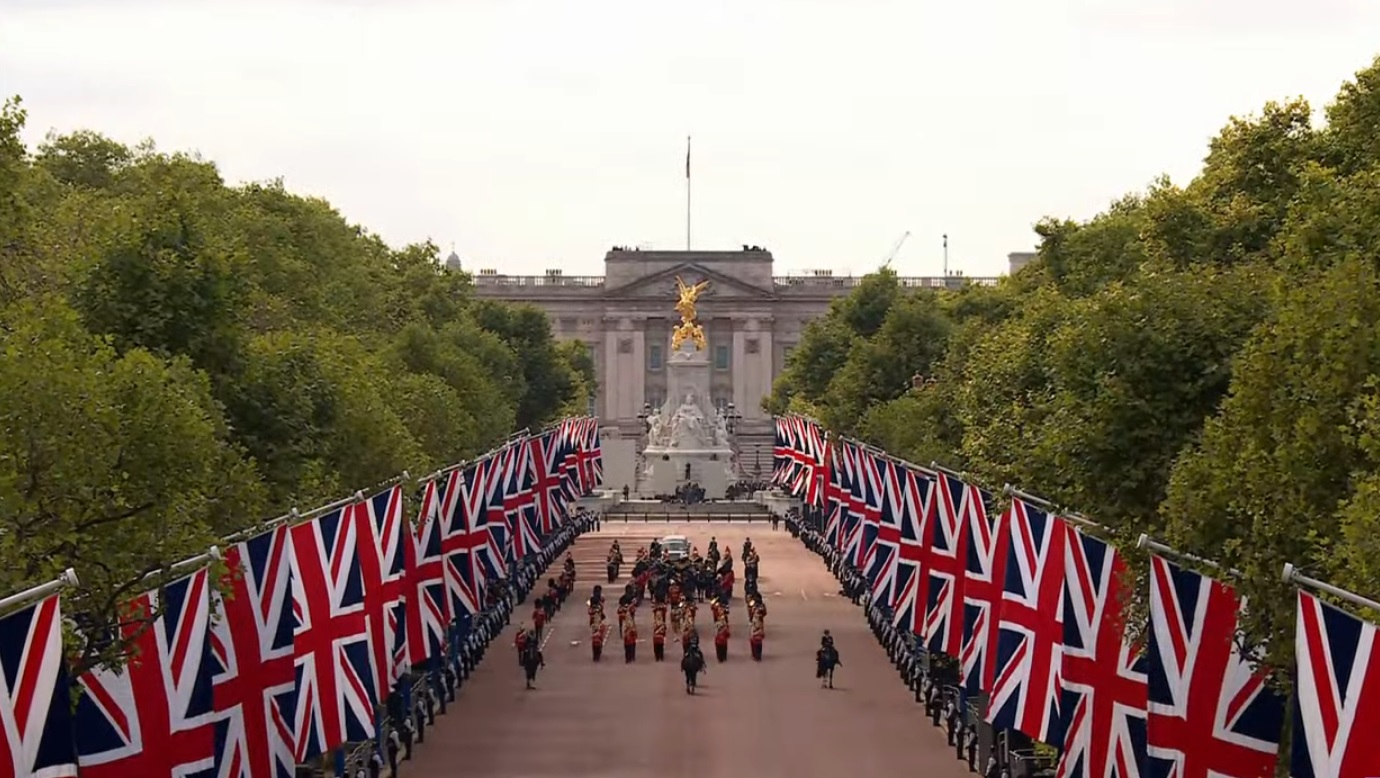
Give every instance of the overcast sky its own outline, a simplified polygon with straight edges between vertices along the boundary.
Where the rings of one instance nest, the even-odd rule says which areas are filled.
[[[253,0],[0,0],[0,92],[22,94],[30,114],[29,140],[36,144],[48,130],[96,129],[126,143],[152,136],[164,150],[200,150],[233,182],[283,177],[291,190],[326,197],[348,216],[395,244],[427,239],[458,251],[468,267],[515,273],[601,273],[604,250],[614,244],[685,248],[685,136],[693,135],[693,246],[708,249],[760,244],[774,251],[778,273],[818,268],[861,273],[875,267],[905,230],[913,233],[893,264],[904,275],[938,275],[942,233],[950,235],[950,267],[974,276],[1004,272],[1007,252],[1033,249],[1032,224],[1044,215],[1087,217],[1164,172],[1185,183],[1200,165],[1208,141],[1230,115],[1257,111],[1265,101],[1303,94],[1319,109],[1380,51],[1380,3],[1367,0],[925,0],[533,1]]]

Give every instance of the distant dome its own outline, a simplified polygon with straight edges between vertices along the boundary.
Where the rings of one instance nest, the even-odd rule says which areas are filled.
[[[445,262],[446,267],[451,270],[458,271],[462,269],[461,259],[456,252],[452,251],[446,259]]]

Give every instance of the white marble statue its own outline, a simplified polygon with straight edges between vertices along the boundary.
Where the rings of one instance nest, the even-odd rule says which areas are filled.
[[[648,445],[665,445],[666,424],[659,412],[649,417],[648,422],[649,427],[648,432]]]
[[[703,414],[694,401],[694,393],[686,393],[684,401],[676,411],[671,421],[670,434],[670,447],[691,449],[703,447],[705,441],[704,430],[704,424],[705,420]]]
[[[726,426],[726,420],[722,414],[719,414],[717,418],[714,433],[714,442],[716,447],[729,447],[728,433]]]

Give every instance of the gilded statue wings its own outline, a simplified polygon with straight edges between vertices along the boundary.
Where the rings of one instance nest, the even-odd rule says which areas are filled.
[[[701,292],[709,286],[709,281],[705,280],[693,285],[687,285],[678,275],[676,278],[677,286],[680,302],[693,304],[697,299]]]

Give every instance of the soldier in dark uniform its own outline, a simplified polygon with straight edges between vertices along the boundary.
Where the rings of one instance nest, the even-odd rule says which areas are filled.
[[[591,612],[590,626],[591,634],[592,660],[598,663],[601,658],[603,645],[608,631],[608,626],[604,619],[602,608],[601,610]]]
[[[658,603],[653,608],[653,648],[655,661],[660,662],[664,660],[664,648],[667,632],[667,605]]]

